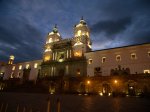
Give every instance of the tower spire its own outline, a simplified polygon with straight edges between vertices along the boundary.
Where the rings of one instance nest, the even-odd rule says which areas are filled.
[[[57,24],[55,24],[54,28],[57,28]]]
[[[58,32],[57,25],[56,23],[53,29],[53,32],[56,33]]]

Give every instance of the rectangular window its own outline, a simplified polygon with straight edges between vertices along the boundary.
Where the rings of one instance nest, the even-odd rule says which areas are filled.
[[[106,57],[102,57],[102,63],[105,63],[106,61]]]
[[[137,59],[136,53],[131,53],[131,59]]]
[[[91,59],[89,59],[88,63],[91,64],[92,64],[93,60]]]
[[[12,70],[15,70],[15,66],[14,67],[13,65]]]
[[[144,73],[150,73],[150,70],[144,70]]]
[[[116,56],[116,61],[121,61],[121,56],[119,55]]]
[[[19,70],[21,70],[22,69],[22,65],[19,65]]]
[[[34,65],[34,68],[37,68],[38,64],[36,62]]]
[[[77,69],[77,75],[80,75],[80,69]]]
[[[26,69],[29,69],[29,66],[31,65],[27,64],[26,65]]]
[[[148,53],[148,57],[150,57],[150,50]]]

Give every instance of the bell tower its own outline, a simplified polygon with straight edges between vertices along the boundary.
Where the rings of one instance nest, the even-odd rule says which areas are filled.
[[[90,51],[91,49],[91,43],[92,45],[90,38],[90,31],[84,19],[83,20],[83,16],[80,20],[79,24],[75,25],[74,28],[74,35],[73,42],[74,56],[79,56],[79,57],[84,55],[84,53]]]
[[[58,31],[57,25],[55,25],[52,31],[53,32],[48,33],[45,46],[44,47],[43,60],[44,62],[52,60],[54,57],[52,50],[53,45],[56,41],[57,42],[61,40],[61,37]]]
[[[11,64],[9,65],[13,64],[15,57],[12,55],[10,55],[9,59],[8,64]]]

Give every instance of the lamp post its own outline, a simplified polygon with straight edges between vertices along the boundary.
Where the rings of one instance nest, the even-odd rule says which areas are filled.
[[[114,95],[118,95],[118,83],[119,85],[118,80],[115,79],[114,82],[115,88],[115,92],[116,94]]]
[[[114,83],[117,84],[119,82],[116,80],[114,80]]]
[[[89,94],[89,86],[91,82],[89,80],[87,82],[88,92]]]

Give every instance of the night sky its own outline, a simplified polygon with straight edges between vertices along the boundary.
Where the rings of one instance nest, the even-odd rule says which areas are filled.
[[[91,31],[91,37],[93,44],[92,46],[93,50],[104,49],[136,44],[146,43],[150,43],[150,0],[0,0],[0,61],[7,61],[10,54],[14,54],[16,62],[21,62],[25,61],[30,60],[42,59],[43,48],[46,38],[47,33],[51,31],[55,23],[57,25],[62,38],[69,38],[73,37],[73,26],[79,22],[81,16],[83,16],[89,27]]]

